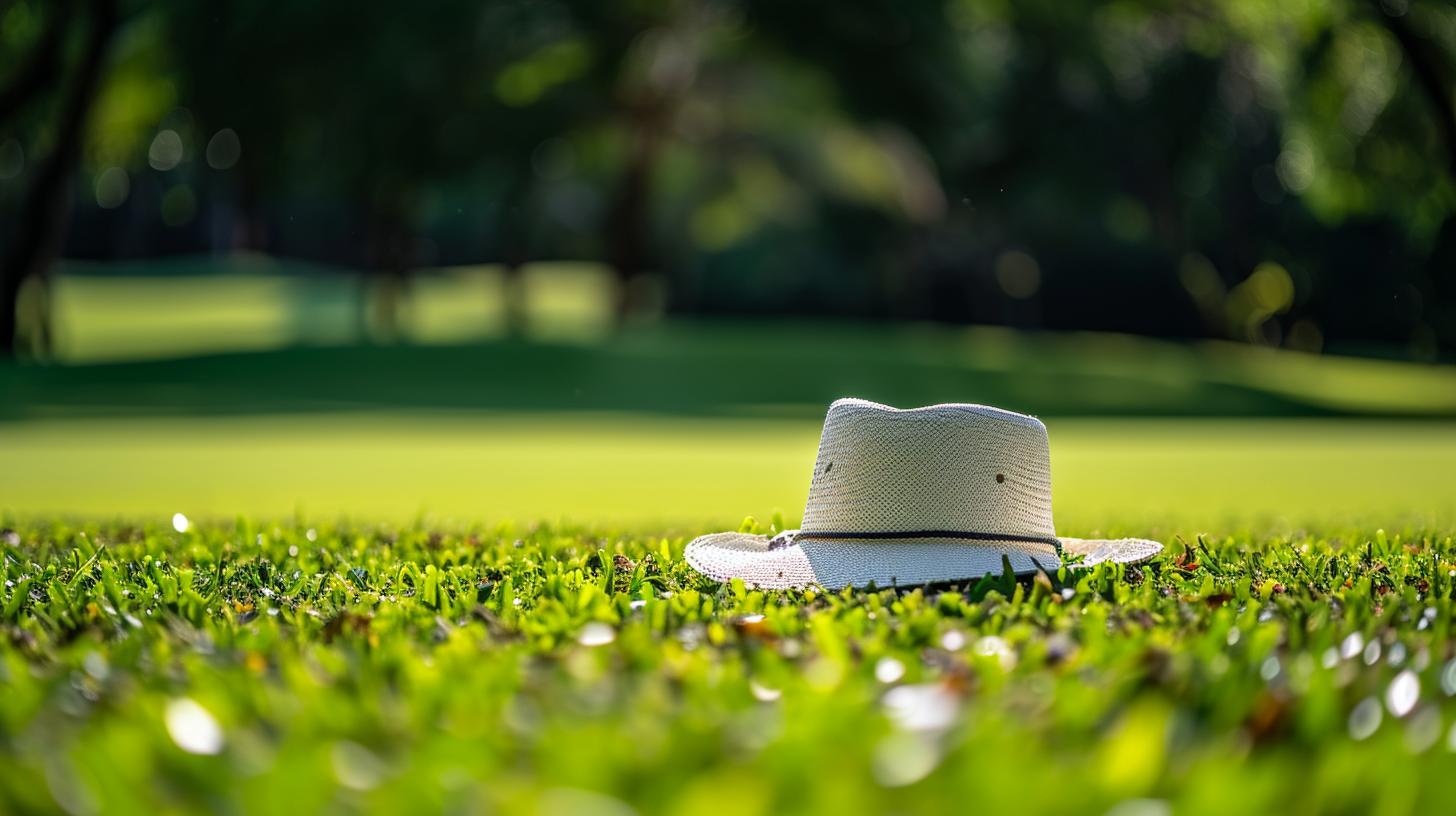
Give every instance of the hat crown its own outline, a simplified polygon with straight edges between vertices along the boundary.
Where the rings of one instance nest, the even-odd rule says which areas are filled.
[[[876,532],[946,531],[1053,536],[1049,447],[1045,426],[1036,418],[987,406],[968,404],[945,404],[902,410],[863,400],[842,398],[830,406],[822,433],[802,525],[805,531]]]

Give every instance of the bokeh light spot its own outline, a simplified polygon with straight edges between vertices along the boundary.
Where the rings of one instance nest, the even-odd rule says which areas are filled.
[[[220,753],[224,744],[223,731],[211,713],[190,698],[180,698],[169,702],[166,709],[165,720],[167,731],[178,747],[189,753],[201,755],[214,755]]]
[[[905,675],[905,667],[903,663],[894,657],[885,656],[876,663],[875,670],[875,677],[881,682],[887,684],[897,682]]]
[[[616,632],[610,625],[600,622],[590,622],[584,626],[578,637],[578,642],[589,647],[603,646],[612,643],[616,637]]]
[[[1035,259],[1027,253],[1013,250],[1002,253],[995,261],[995,274],[998,285],[1010,297],[1017,299],[1029,299],[1039,291],[1041,284],[1041,271]]]
[[[1383,718],[1381,705],[1378,699],[1371,697],[1363,700],[1355,706],[1349,717],[1348,724],[1349,733],[1352,738],[1359,741],[1369,738],[1379,727]]]
[[[148,152],[148,163],[154,169],[160,171],[168,171],[174,169],[182,160],[184,156],[184,147],[181,137],[175,130],[163,129],[154,137]]]
[[[128,174],[121,167],[109,167],[101,172],[96,178],[94,186],[94,192],[97,205],[104,209],[114,209],[120,206],[127,200],[130,190],[130,184]]]
[[[341,741],[333,746],[330,752],[331,763],[336,777],[341,785],[352,790],[369,790],[379,785],[388,770],[384,762],[375,754],[363,746],[351,741]]]
[[[1301,193],[1309,187],[1314,178],[1316,170],[1316,160],[1313,150],[1307,141],[1300,139],[1292,139],[1285,146],[1276,162],[1275,172],[1284,188],[1294,193]]]
[[[206,160],[209,166],[218,170],[227,170],[236,165],[241,155],[241,143],[238,135],[232,128],[224,128],[213,135],[206,148]]]
[[[1265,262],[1258,265],[1248,279],[1240,286],[1246,286],[1256,306],[1271,314],[1286,310],[1293,303],[1294,287],[1290,275],[1281,265],[1271,262]]]
[[[1419,699],[1420,693],[1420,686],[1418,678],[1414,672],[1408,669],[1399,673],[1387,689],[1386,698],[1386,705],[1391,714],[1397,717],[1404,717],[1412,711]]]
[[[1289,348],[1299,351],[1315,354],[1319,353],[1323,346],[1323,335],[1317,324],[1309,320],[1298,320],[1291,327],[1287,336],[1286,344]]]
[[[903,787],[919,781],[931,773],[941,761],[942,750],[938,742],[919,734],[896,733],[888,736],[877,745],[873,756],[872,771],[876,782],[887,787]]]

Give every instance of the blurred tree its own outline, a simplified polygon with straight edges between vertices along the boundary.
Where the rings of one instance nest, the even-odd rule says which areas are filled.
[[[500,238],[494,253],[513,271],[526,260],[533,151],[545,140],[570,128],[572,118],[590,114],[590,100],[568,92],[591,68],[592,52],[565,9],[554,2],[515,0],[488,4],[446,0],[403,16],[393,2],[327,0],[283,9],[261,0],[235,0],[205,5],[183,3],[171,14],[172,42],[185,71],[183,97],[209,128],[232,128],[244,149],[234,174],[245,226],[237,231],[252,248],[269,248],[259,202],[301,196],[343,195],[357,214],[346,251],[325,250],[329,260],[370,269],[378,282],[375,321],[386,336],[395,332],[397,302],[405,277],[422,259],[419,218],[432,189],[459,179],[492,179],[502,201],[489,211],[500,223],[481,226]]]
[[[669,308],[684,312],[839,314],[1222,337],[1315,350],[1327,344],[1396,343],[1422,354],[1456,347],[1456,82],[1456,6],[1448,2],[1320,0],[1288,6],[1245,0],[1186,5],[1157,0],[1007,3],[1000,0],[876,0],[847,4],[745,0],[496,0],[443,0],[404,9],[383,0],[160,2],[141,4],[110,59],[87,60],[112,0],[21,0],[1,16],[0,40],[15,57],[0,66],[0,128],[0,169],[22,165],[26,195],[1,191],[5,254],[6,321],[22,279],[46,267],[78,160],[91,192],[73,207],[94,254],[244,248],[308,257],[368,272],[360,313],[381,337],[393,336],[409,271],[436,262],[503,262],[510,280],[529,258],[595,258],[617,270],[619,315],[641,309],[661,283]],[[508,323],[524,326],[518,293]],[[108,75],[84,83],[88,65]]]
[[[0,87],[0,144],[12,140],[33,157],[25,174],[17,215],[0,258],[0,356],[11,357],[19,351],[18,310],[21,287],[31,279],[41,285],[60,248],[69,207],[70,187],[109,47],[120,22],[118,0],[55,0],[49,3],[22,2],[7,10],[6,21],[24,18],[17,26],[35,31],[38,22],[39,34]],[[43,319],[32,341],[35,353],[48,352],[50,334]],[[21,142],[16,136],[24,119],[41,135]],[[7,31],[6,49],[14,46]]]

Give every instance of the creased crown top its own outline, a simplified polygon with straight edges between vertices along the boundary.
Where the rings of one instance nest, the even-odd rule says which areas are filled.
[[[802,525],[804,530],[870,532],[944,530],[1011,533],[1021,535],[1053,535],[1049,452],[1046,428],[1037,418],[988,406],[950,403],[903,410],[860,399],[839,399],[830,406],[822,433]]]

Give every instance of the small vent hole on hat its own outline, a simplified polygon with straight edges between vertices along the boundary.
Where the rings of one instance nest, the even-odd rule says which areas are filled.
[[[997,483],[1004,483],[1005,479],[1005,475],[1002,473],[998,473],[995,478]]]
[[[831,460],[826,466],[824,472],[825,474],[829,473],[833,466],[833,462]]]

